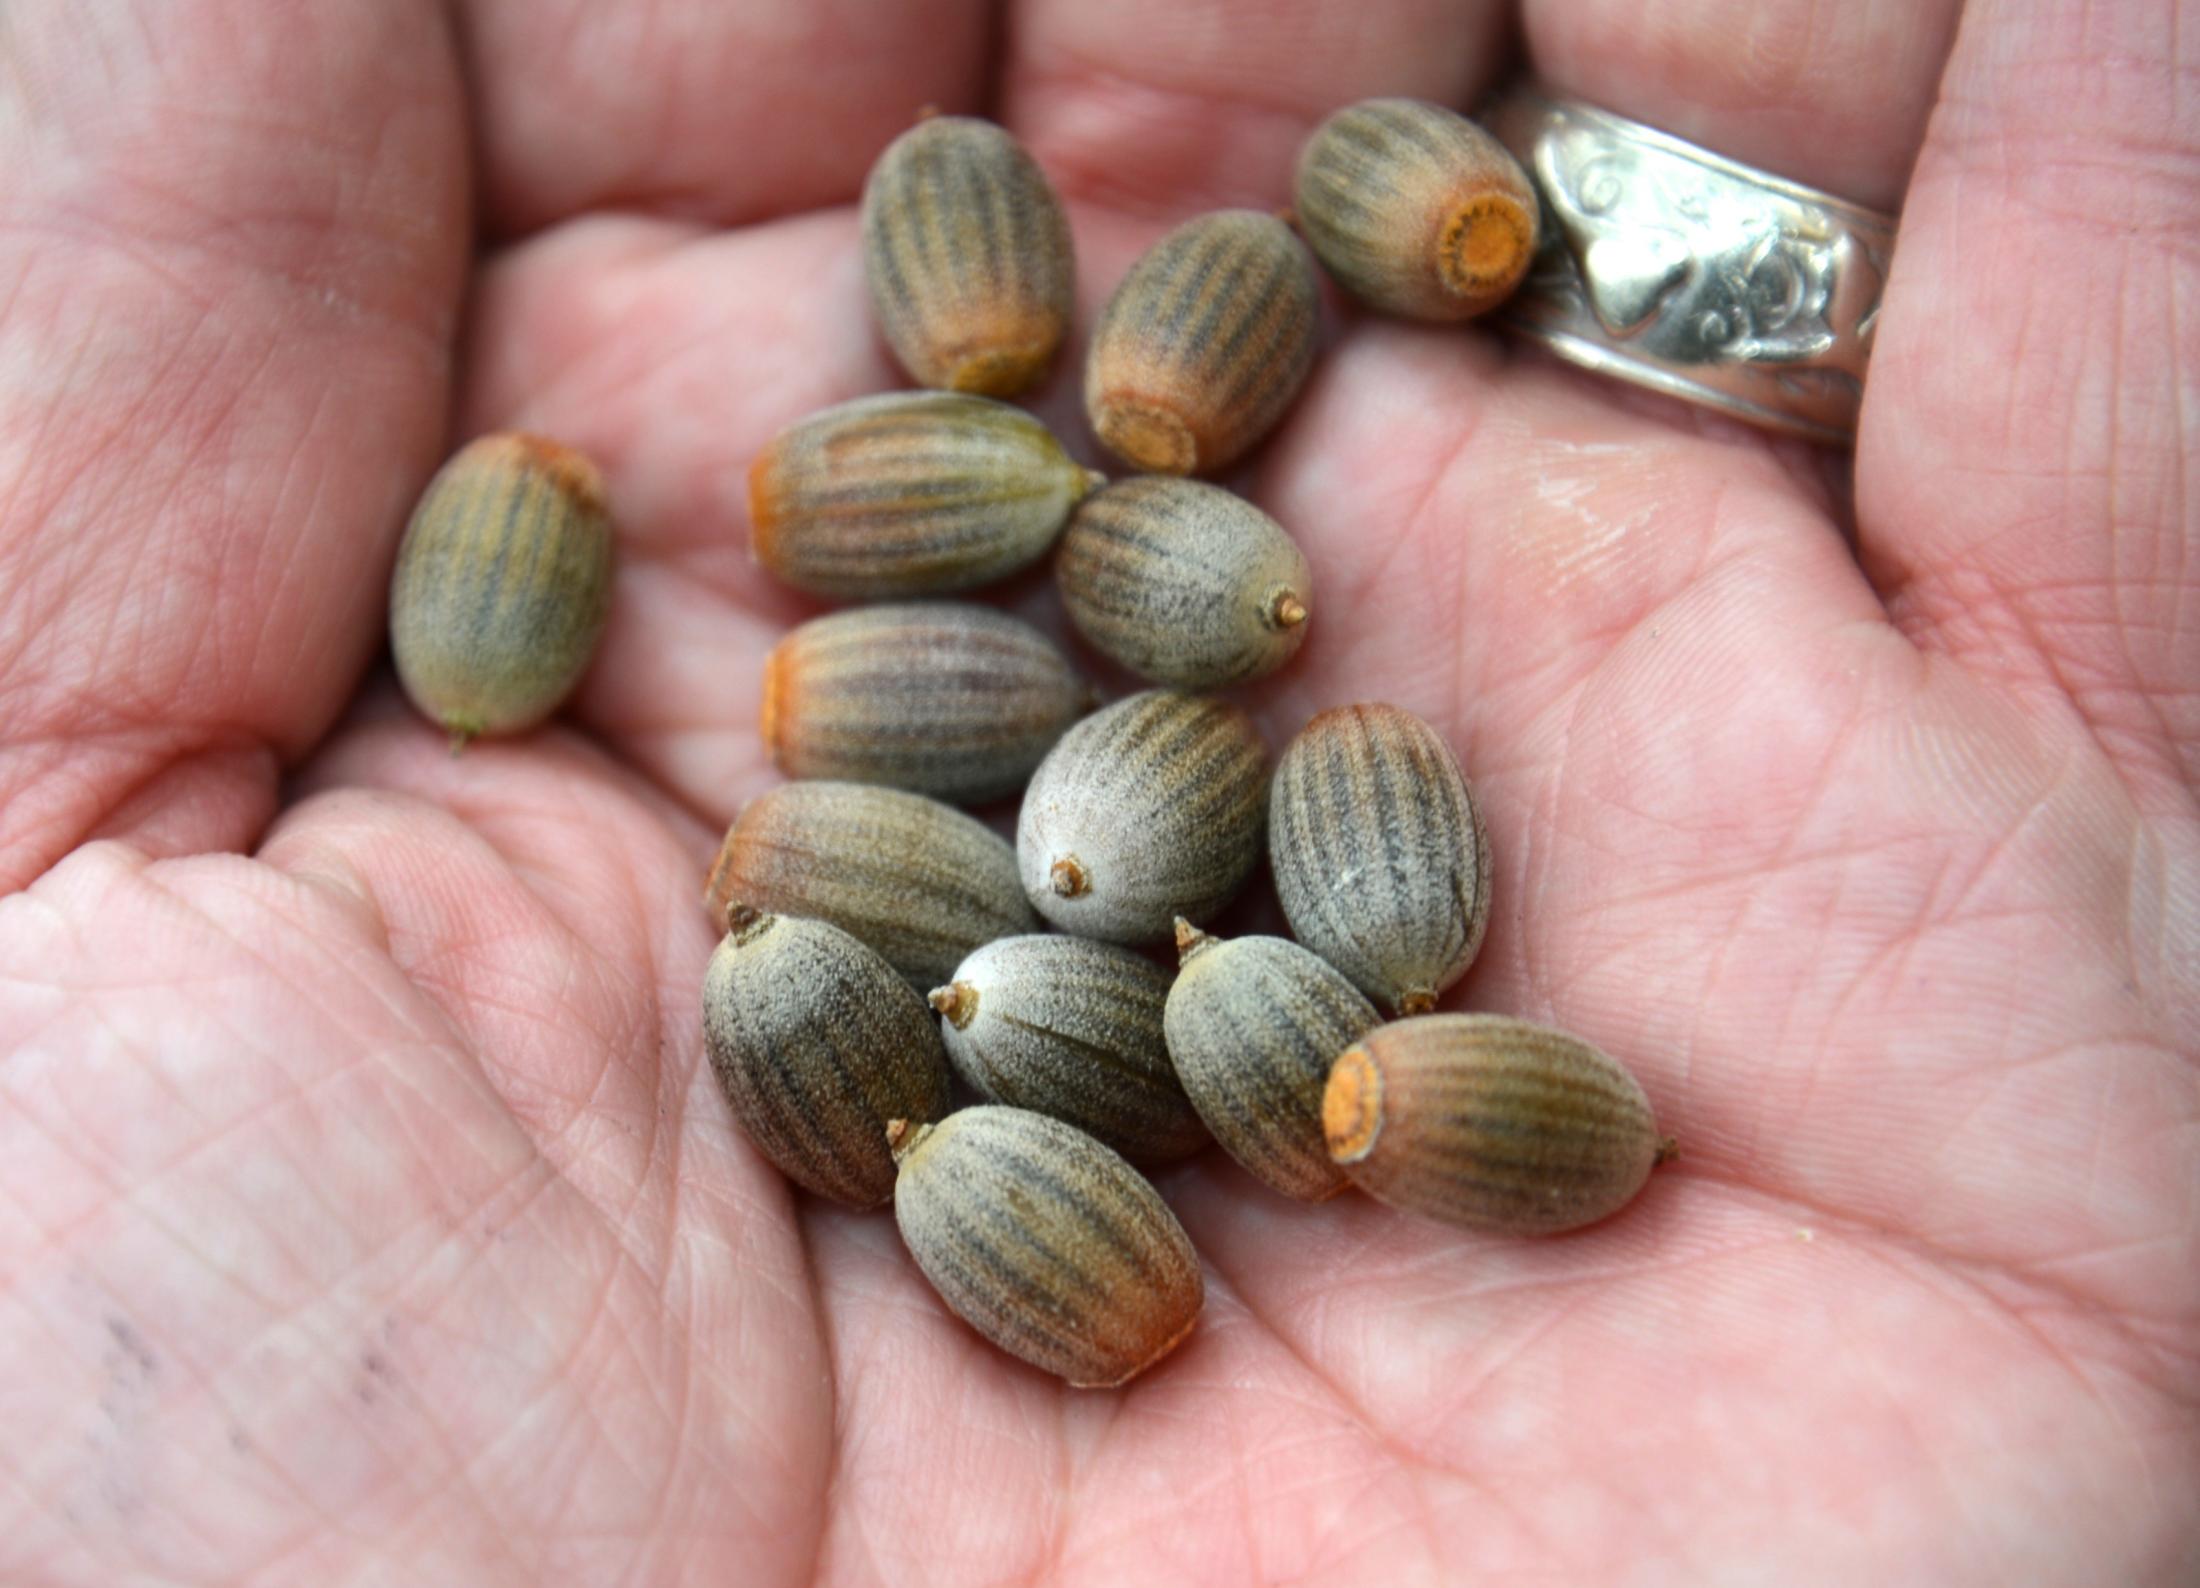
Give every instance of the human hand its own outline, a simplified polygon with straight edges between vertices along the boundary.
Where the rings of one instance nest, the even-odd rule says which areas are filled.
[[[1498,70],[1503,8],[1470,0],[1016,5],[996,71],[979,1],[748,0],[29,3],[0,16],[0,879],[0,1088],[0,1578],[12,1583],[1702,1582],[2168,1583],[2200,1560],[2200,812],[2200,554],[2192,519],[2194,34],[2162,0],[1973,0],[1927,135],[1956,1],[1527,0],[1529,55],[1559,88],[1870,204],[1909,199],[1848,501],[1845,467],[1570,372],[1488,335],[1337,318],[1313,383],[1248,482],[1313,560],[1316,616],[1305,653],[1254,701],[1275,747],[1320,705],[1389,698],[1435,721],[1478,783],[1499,865],[1488,945],[1460,1001],[1562,1023],[1628,1062],[1685,1150],[1623,1218],[1546,1243],[1481,1240],[1352,1198],[1287,1205],[1213,1153],[1161,1180],[1209,1265],[1208,1311],[1184,1349],[1121,1394],[1073,1392],[992,1352],[929,1295],[885,1219],[801,1200],[740,1139],[699,1053],[700,874],[718,824],[771,780],[754,732],[757,666],[801,606],[747,561],[742,470],[773,430],[821,404],[895,384],[864,303],[851,202],[868,162],[923,103],[993,110],[1025,137],[1073,206],[1085,315],[1162,225],[1207,206],[1282,203],[1297,142],[1328,108],[1376,92],[1468,103]],[[455,437],[506,425],[554,433],[604,464],[623,533],[615,615],[573,725],[459,757],[363,672],[382,639],[384,580],[409,501]],[[1072,436],[1073,353],[1046,411]],[[498,240],[467,257],[469,203]]]

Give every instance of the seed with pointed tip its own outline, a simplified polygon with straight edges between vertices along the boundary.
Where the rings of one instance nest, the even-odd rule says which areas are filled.
[[[403,688],[416,707],[452,734],[455,746],[478,736],[521,731],[542,721],[562,703],[586,669],[608,616],[612,573],[612,528],[600,474],[582,454],[553,441],[521,433],[480,437],[460,450],[431,480],[410,521],[398,554],[391,588],[389,618],[395,664]]]
[[[1208,1127],[1234,1159],[1271,1187],[1287,1196],[1316,1201],[1344,1189],[1345,1176],[1330,1160],[1322,1128],[1322,1094],[1336,1056],[1380,1022],[1376,1010],[1333,967],[1300,945],[1275,937],[1214,938],[1181,920],[1177,923],[1180,971],[1168,994],[1164,1018],[1168,1048],[1179,1081]]]
[[[857,1208],[877,1205],[891,1195],[895,1169],[883,1133],[891,1119],[934,1120],[944,1116],[949,1102],[948,1073],[938,1031],[921,997],[878,955],[838,928],[825,923],[767,914],[738,901],[727,908],[728,931],[707,968],[702,1000],[707,1053],[739,1125],[784,1174],[815,1193]]]
[[[1184,688],[1215,688],[1264,676],[1288,661],[1304,639],[1310,581],[1306,560],[1275,520],[1229,491],[1197,481],[1147,475],[1117,482],[1087,498],[1073,516],[1056,561],[1057,579],[1067,612],[1084,638],[1113,659],[1152,681]]]
[[[911,376],[924,386],[1002,397],[1014,396],[1042,375],[1070,326],[1074,271],[1070,233],[1060,204],[1042,170],[1014,137],[992,122],[968,117],[933,115],[898,137],[872,166],[861,201],[864,254],[871,297],[887,340]]]
[[[1258,862],[1266,816],[1267,753],[1247,713],[1226,701],[1153,689],[1108,706],[1069,729],[1033,775],[1018,818],[1018,864],[1027,896],[1042,917],[1063,930],[1122,944],[1167,941],[1176,915],[1202,922],[1233,898]]]
[[[996,1346],[1076,1387],[1117,1387],[1160,1360],[1193,1330],[1204,1299],[1197,1256],[1181,1226],[1152,1186],[1117,1153],[1061,1121],[1014,1108],[982,1106],[960,1110],[938,1124],[894,1130],[899,1176],[894,1189],[896,1223],[917,1265],[950,1309]]]
[[[1073,462],[1039,420],[1008,404],[957,393],[919,392],[873,396],[826,409],[780,433],[756,459],[749,473],[752,548],[759,562],[782,580],[809,593],[834,599],[884,600],[965,590],[1004,577],[1044,556],[1075,505],[1101,479]]]
[[[1559,1031],[1495,1015],[1428,1015],[1379,1027],[1338,1057],[1324,1093],[1323,1118],[1330,1156],[1359,1188],[1387,1204],[1445,1222],[1512,1235],[1554,1233],[1590,1224],[1620,1209],[1640,1191],[1654,1165],[1673,1154],[1671,1142],[1660,1142],[1647,1098],[1628,1071],[1594,1047]]]
[[[1508,298],[1525,275],[1537,248],[1539,202],[1526,173],[1496,138],[1458,113],[1425,102],[1392,98],[1367,100],[1336,112],[1321,124],[1302,150],[1297,173],[1295,207],[1307,241],[1329,272],[1355,296],[1380,310],[1421,320],[1458,321],[1483,313]]]
[[[1402,1014],[1424,1013],[1466,971],[1480,948],[1488,918],[1491,865],[1487,832],[1473,794],[1449,748],[1427,723],[1394,705],[1362,703],[1317,714],[1284,750],[1270,795],[1271,860],[1280,902],[1297,938],[1343,972],[1362,992]]]
[[[1102,444],[1137,470],[1168,474],[1210,473],[1228,465],[1266,435],[1293,401],[1311,366],[1316,346],[1318,293],[1309,257],[1288,226],[1274,216],[1239,210],[1203,215],[1170,231],[1138,260],[1107,303],[1095,330],[1086,368],[1085,402],[1089,420]]]
[[[998,939],[973,951],[957,968],[950,983],[931,992],[930,1002],[945,1018],[944,1037],[950,1064],[965,1083],[991,1101],[1036,1110],[1067,1121],[1135,1160],[1156,1161],[1185,1156],[1208,1138],[1170,1063],[1163,1022],[1170,977],[1130,950],[1082,938],[1046,934]]]
[[[765,661],[760,732],[778,765],[792,777],[836,779],[897,787],[960,803],[979,802],[1015,792],[1074,721],[1092,707],[1092,691],[1054,644],[1033,626],[996,609],[969,603],[931,602],[857,608],[813,619],[788,633]]]
[[[983,823],[934,799],[889,788],[833,781],[799,781],[776,788],[744,808],[726,835],[706,887],[706,904],[721,921],[728,903],[739,898],[763,910],[829,921],[874,949],[921,992],[945,979],[971,950],[991,939],[1035,931],[1040,923],[1023,895],[1012,847]]]

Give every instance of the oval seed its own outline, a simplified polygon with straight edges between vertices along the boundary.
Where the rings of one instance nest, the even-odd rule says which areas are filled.
[[[830,781],[786,783],[747,806],[729,829],[709,877],[705,901],[717,920],[736,898],[764,910],[828,921],[876,951],[920,992],[948,978],[972,949],[996,938],[1036,931],[1040,923],[1023,895],[1012,846],[983,823],[933,799],[889,788]]]
[[[890,1120],[938,1120],[948,1109],[948,1073],[938,1032],[921,997],[879,956],[836,927],[822,922],[765,914],[737,902],[727,910],[728,932],[710,961],[702,995],[707,1054],[739,1124],[771,1161],[792,1180],[818,1194],[857,1208],[878,1205],[892,1193],[895,1169],[883,1135]]]
[[[1317,288],[1308,255],[1282,220],[1252,211],[1226,211],[1197,218],[1169,232],[1135,263],[1102,312],[1088,357],[1084,395],[1088,416],[1101,443],[1137,470],[1169,474],[1207,473],[1223,468],[1264,437],[1290,405],[1313,362],[1317,328]]]
[[[757,560],[784,582],[821,597],[862,600],[891,599],[972,588],[1025,567],[1045,554],[1077,502],[1102,478],[1076,465],[1039,421],[1008,404],[953,392],[892,393],[831,407],[780,433],[754,461],[749,476],[752,547]]]
[[[1150,1184],[1120,1156],[1078,1130],[1042,1115],[1005,1107],[983,1106],[959,1110],[937,1125],[893,1130],[900,1173],[894,1189],[896,1221],[913,1258],[949,1308],[997,1347],[1078,1387],[1116,1387],[1157,1362],[1191,1333],[1203,1303],[1203,1283],[1196,1254],[1178,1221]]]
[[[1016,848],[1026,895],[1044,918],[1063,931],[1123,943],[1166,941],[1177,916],[1204,921],[1234,897],[1259,860],[1265,820],[1266,751],[1247,713],[1223,701],[1166,690],[1139,693],[1091,715],[1065,734],[1032,777],[1019,817]]]
[[[780,767],[791,777],[836,779],[893,786],[959,802],[978,802],[1020,789],[1057,740],[1094,703],[1091,690],[1051,641],[1029,624],[991,607],[945,602],[900,604],[850,610],[810,620],[787,634],[766,660],[760,733]]]
[[[1117,482],[1087,498],[1073,516],[1056,563],[1057,581],[1070,618],[1089,643],[1147,679],[1183,688],[1213,688],[1265,676],[1293,656],[1306,635],[1310,581],[1306,561],[1288,535],[1267,514],[1228,491],[1198,481],[1144,475]]]
[[[1602,1052],[1561,1032],[1497,1015],[1422,1016],[1379,1027],[1338,1057],[1326,1089],[1322,1111],[1330,1155],[1357,1186],[1384,1203],[1446,1222],[1514,1235],[1560,1232],[1603,1219],[1635,1197],[1655,1164],[1674,1155],[1673,1143],[1660,1141],[1647,1099],[1630,1074]]]
[[[1340,110],[1323,122],[1301,151],[1296,180],[1296,211],[1308,242],[1329,272],[1356,297],[1380,310],[1425,321],[1458,321],[1478,315],[1504,301],[1524,277],[1537,248],[1539,203],[1526,172],[1496,138],[1460,114],[1412,99],[1372,99]]]
[[[518,433],[480,437],[459,451],[431,480],[411,519],[397,557],[390,598],[390,628],[397,675],[413,704],[453,735],[454,749],[476,736],[521,731],[548,717],[572,690],[589,663],[609,613],[613,531],[599,472],[582,454],[550,440]]]
[[[979,947],[956,968],[951,983],[932,992],[929,1002],[944,1016],[947,1055],[956,1074],[988,1100],[1058,1117],[1133,1159],[1155,1161],[1185,1156],[1203,1145],[1208,1137],[1171,1064],[1162,1021],[1171,979],[1155,965],[1129,950],[1076,936],[1029,935],[1002,939]]]
[[[1380,1022],[1377,1012],[1344,977],[1314,953],[1285,939],[1262,936],[1220,940],[1179,921],[1180,972],[1168,995],[1164,1018],[1168,1050],[1179,1081],[1208,1127],[1234,1159],[1272,1188],[1296,1199],[1320,1200],[1342,1190],[1347,1180],[1329,1157],[1322,1124],[1323,1090],[1337,1056]]]
[[[1070,234],[1060,203],[1041,169],[1013,136],[989,121],[968,117],[931,116],[897,138],[874,163],[862,196],[862,225],[868,287],[885,336],[911,377],[929,387],[1007,398],[1026,388],[1044,372],[1070,325],[1075,274]]]
[[[1393,705],[1362,704],[1321,712],[1291,741],[1279,763],[1270,799],[1271,857],[1279,898],[1295,935],[1371,997],[1404,1015],[1423,1013],[1468,969],[1480,947],[1488,920],[1491,865],[1487,832],[1473,793],[1447,745],[1423,720]]]

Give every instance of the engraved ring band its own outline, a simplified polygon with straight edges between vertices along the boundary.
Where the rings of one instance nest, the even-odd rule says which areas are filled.
[[[1720,410],[1749,422],[1843,448],[1852,445],[1881,294],[1894,243],[1895,219],[1731,161],[1629,119],[1522,88],[1491,105],[1486,122],[1528,170],[1541,195],[1546,234],[1529,276],[1497,319],[1576,364]]]

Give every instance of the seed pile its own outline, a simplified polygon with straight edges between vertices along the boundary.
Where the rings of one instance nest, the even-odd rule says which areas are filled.
[[[997,1346],[1077,1386],[1116,1386],[1158,1361],[1193,1331],[1203,1298],[1199,1261],[1183,1228],[1139,1169],[1219,1144],[1282,1196],[1317,1202],[1350,1189],[1429,1218],[1511,1236],[1567,1231],[1617,1212],[1671,1151],[1628,1072],[1577,1038],[1511,1018],[1429,1013],[1476,959],[1490,915],[1491,843],[1474,791],[1441,734],[1397,705],[1358,702],[1318,713],[1275,761],[1244,708],[1203,692],[1261,678],[1292,662],[1313,628],[1314,579],[1288,529],[1220,486],[1177,477],[1227,468],[1279,424],[1313,365],[1320,331],[1313,258],[1368,307],[1431,322],[1469,318],[1512,291],[1536,246],[1537,199],[1523,172],[1474,124],[1434,105],[1377,99],[1331,116],[1302,151],[1293,223],[1246,210],[1197,217],[1165,235],[1131,267],[1100,315],[1084,365],[1085,412],[1098,445],[1141,475],[1109,483],[1008,402],[1047,372],[1068,332],[1074,263],[1063,210],[1039,165],[1002,129],[965,117],[927,117],[881,154],[862,197],[862,257],[882,335],[923,390],[860,398],[800,420],[767,445],[748,471],[753,555],[795,590],[857,605],[793,628],[764,666],[761,735],[790,782],[740,812],[708,876],[705,901],[725,934],[704,980],[704,1044],[737,1123],[794,1183],[856,1208],[891,1200],[907,1247],[946,1305]],[[585,666],[607,603],[610,520],[592,467],[553,443],[492,436],[461,452],[428,489],[400,558],[391,616],[400,674],[417,704],[458,737],[518,729],[553,711]],[[1031,568],[1058,545],[1056,588],[1069,624],[1097,651],[1155,686],[1105,705],[1060,646],[1027,621],[953,596]],[[1248,883],[1266,853],[1295,941],[1203,931]],[[1021,792],[1014,845],[954,806]],[[1174,935],[1176,967],[1151,956]]]

